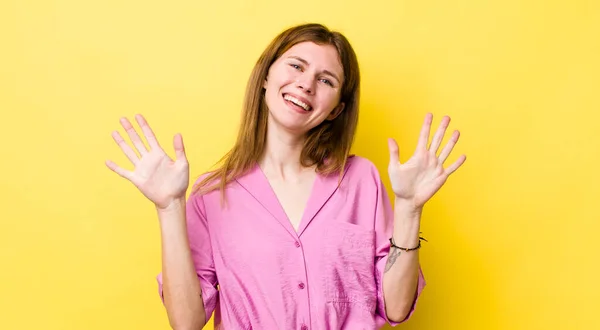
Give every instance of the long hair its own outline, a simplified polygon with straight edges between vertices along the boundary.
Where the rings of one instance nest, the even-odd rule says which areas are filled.
[[[296,44],[303,42],[312,42],[322,45],[331,45],[336,48],[343,68],[343,85],[341,89],[340,101],[345,103],[344,109],[336,118],[330,121],[326,120],[308,132],[301,153],[301,165],[306,166],[316,166],[316,172],[325,175],[338,173],[342,176],[354,138],[358,120],[358,111],[360,79],[359,68],[355,52],[346,38],[340,32],[332,31],[323,25],[311,23],[288,28],[273,39],[257,61],[247,84],[240,126],[235,144],[220,160],[217,169],[208,173],[191,191],[205,193],[218,188],[224,193],[225,185],[243,175],[255,166],[265,149],[267,132],[268,112],[263,85],[272,64],[289,49]]]

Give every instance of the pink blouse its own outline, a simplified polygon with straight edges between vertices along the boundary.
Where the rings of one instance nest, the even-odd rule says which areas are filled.
[[[220,191],[190,196],[187,205],[187,225],[191,252],[201,286],[206,316],[214,314],[215,329],[307,330],[346,329],[378,329],[386,323],[397,325],[386,317],[383,295],[382,278],[393,228],[392,207],[376,167],[367,159],[352,155],[348,161],[342,183],[338,186],[339,175],[317,176],[311,194],[297,232],[292,226],[261,169],[257,166],[249,173],[228,185],[226,191],[226,206],[222,209]],[[408,318],[412,315],[419,296],[426,284],[420,267],[417,294]],[[159,292],[162,299],[162,273],[157,276]]]

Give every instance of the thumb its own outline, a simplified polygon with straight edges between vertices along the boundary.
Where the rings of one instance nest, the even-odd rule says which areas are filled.
[[[176,157],[176,159],[182,161],[186,161],[185,147],[184,147],[182,135],[179,133],[174,136],[173,143],[174,148]]]
[[[393,138],[389,138],[388,141],[388,145],[390,156],[390,165],[399,163],[399,148],[396,142]]]

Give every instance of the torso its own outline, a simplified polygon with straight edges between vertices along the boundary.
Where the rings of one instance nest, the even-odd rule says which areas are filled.
[[[379,328],[385,321],[381,280],[389,247],[389,238],[392,234],[392,208],[375,166],[367,160],[355,157],[348,161],[346,174],[340,183],[338,175],[316,175],[303,177],[288,183],[271,180],[256,166],[245,175],[235,179],[226,189],[226,205],[219,190],[190,197],[187,215],[190,251],[203,289],[203,301],[207,315],[214,315],[214,328],[237,329],[334,329],[346,330]]]

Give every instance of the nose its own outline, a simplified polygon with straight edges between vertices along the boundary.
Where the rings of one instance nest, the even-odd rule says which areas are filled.
[[[314,89],[313,85],[315,80],[310,78],[305,75],[302,76],[297,78],[296,82],[296,86],[308,94],[313,94],[311,93],[315,90]]]

